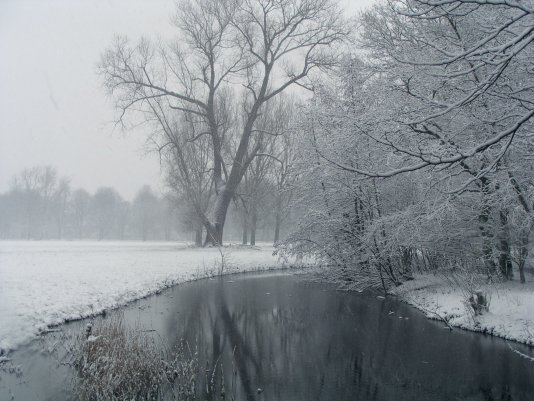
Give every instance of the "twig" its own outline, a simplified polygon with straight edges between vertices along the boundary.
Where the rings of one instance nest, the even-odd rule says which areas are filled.
[[[519,355],[519,356],[528,360],[531,362],[534,362],[534,357],[528,356],[530,355],[525,354],[518,350],[514,348],[509,344],[508,345],[508,346],[512,352],[513,352]]]

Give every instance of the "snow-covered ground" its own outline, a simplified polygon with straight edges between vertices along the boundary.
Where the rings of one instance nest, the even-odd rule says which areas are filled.
[[[403,300],[421,310],[431,319],[446,319],[450,325],[465,329],[487,333],[504,338],[534,345],[534,279],[533,275],[527,275],[527,283],[521,285],[517,280],[509,282],[496,284],[483,284],[478,287],[484,294],[488,295],[489,309],[479,316],[475,316],[471,313],[471,309],[466,301],[469,296],[467,291],[456,285],[452,285],[450,278],[431,275],[418,275],[414,280],[394,289],[393,293],[397,295]]]
[[[128,242],[0,241],[0,350],[8,351],[28,342],[40,332],[53,325],[98,313],[153,293],[174,284],[217,274],[220,268],[221,254],[217,248],[199,249],[168,242]],[[474,318],[466,304],[466,292],[444,277],[425,274],[397,288],[393,292],[408,303],[420,309],[430,318],[447,320],[450,325],[470,330],[485,332],[498,336],[534,345],[534,276],[528,275],[526,284],[522,285],[516,281],[482,286],[482,292],[489,294],[489,310]],[[226,273],[284,267],[283,262],[272,256],[273,248],[267,244],[254,248],[224,247],[225,269]]]
[[[203,249],[190,248],[184,245],[166,242],[86,242],[50,241],[29,242],[23,241],[0,241],[0,350],[7,351],[27,342],[49,326],[91,315],[107,309],[116,307],[158,291],[173,284],[216,274],[220,268],[221,254],[217,248]],[[231,247],[223,248],[226,262],[225,272],[234,272],[282,267],[283,263],[272,255],[273,247],[265,245],[253,248]]]

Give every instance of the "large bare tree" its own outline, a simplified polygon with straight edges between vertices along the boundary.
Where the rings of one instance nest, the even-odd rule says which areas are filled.
[[[261,147],[261,137],[270,134],[254,128],[265,104],[294,85],[309,87],[308,75],[314,70],[331,66],[335,61],[331,47],[347,35],[347,27],[335,0],[208,0],[192,1],[184,0],[177,3],[177,14],[174,22],[180,33],[179,40],[171,45],[155,45],[143,40],[133,46],[124,38],[117,39],[116,43],[103,54],[100,69],[101,76],[120,113],[119,120],[138,123],[149,121],[160,126],[159,149],[174,148],[179,168],[185,178],[185,186],[194,185],[189,174],[187,147],[183,146],[184,140],[176,141],[177,124],[184,115],[196,119],[196,133],[187,137],[187,143],[195,142],[204,136],[208,137],[211,154],[209,169],[215,195],[206,213],[200,206],[195,208],[207,232],[206,243],[221,244],[227,209],[248,167]],[[229,122],[228,107],[237,114]],[[139,113],[135,118],[131,112]]]

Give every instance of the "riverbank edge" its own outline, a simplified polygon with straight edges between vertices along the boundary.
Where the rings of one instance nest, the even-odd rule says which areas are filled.
[[[483,289],[490,297],[489,311],[485,311],[479,316],[474,316],[469,310],[465,295],[460,289],[454,288],[445,280],[435,275],[428,274],[424,275],[418,275],[412,280],[390,290],[387,295],[393,296],[402,302],[420,311],[427,319],[443,322],[445,330],[454,328],[488,335],[528,346],[534,351],[534,276],[529,277],[530,281],[524,284],[513,282],[498,283]],[[509,306],[517,308],[514,312]],[[508,309],[508,313],[502,312]]]
[[[52,332],[58,331],[58,328],[67,323],[92,318],[106,314],[107,312],[114,311],[127,306],[132,303],[159,294],[168,289],[184,284],[203,280],[242,274],[248,274],[272,272],[280,272],[280,274],[292,271],[296,272],[306,270],[309,266],[291,263],[281,258],[278,264],[252,265],[250,268],[228,264],[222,271],[218,268],[204,269],[203,271],[197,270],[193,277],[184,279],[180,278],[163,282],[159,287],[148,291],[142,295],[133,297],[109,307],[95,309],[89,313],[84,313],[68,318],[63,319],[61,322],[50,324],[36,332],[34,336],[30,338],[26,341],[18,344],[14,347],[0,349],[0,363],[4,363],[10,361],[10,354],[15,351],[30,344],[42,336]],[[232,247],[224,247],[222,251],[233,251]],[[234,247],[240,249],[245,249],[245,247]],[[257,247],[249,247],[252,249],[257,249]]]
[[[491,336],[524,345],[533,351],[533,356],[521,355],[534,360],[534,275],[527,272],[527,283],[521,284],[517,281],[510,281],[476,286],[489,298],[489,310],[476,317],[470,312],[470,306],[467,301],[468,293],[458,282],[441,274],[427,273],[414,275],[412,280],[407,281],[397,287],[390,288],[386,294],[418,310],[428,319],[442,322],[445,330],[455,328]],[[345,282],[333,279],[325,266],[317,266],[304,272],[313,281],[328,283],[337,286],[338,290],[353,292],[363,292],[370,288],[365,282],[350,286]],[[384,292],[376,287],[376,293],[379,298],[383,298]]]

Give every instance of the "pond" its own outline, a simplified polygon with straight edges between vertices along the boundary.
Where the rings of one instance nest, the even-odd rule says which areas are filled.
[[[220,365],[227,384],[228,399],[249,400],[534,400],[534,364],[511,351],[507,342],[496,338],[459,330],[449,331],[439,322],[429,321],[418,312],[394,299],[380,299],[376,295],[340,292],[327,285],[314,284],[297,276],[278,274],[242,274],[184,284],[130,304],[121,312],[128,323],[150,327],[166,343],[175,344],[184,339],[198,347],[201,363],[206,366]],[[39,352],[42,343],[38,341],[13,353],[12,358],[21,365],[22,375],[0,373],[0,400],[54,400],[69,399],[68,368],[46,354]],[[81,321],[62,326],[62,330],[81,331],[87,322]],[[513,348],[529,352],[528,348],[512,343]]]

